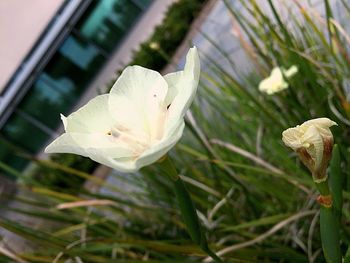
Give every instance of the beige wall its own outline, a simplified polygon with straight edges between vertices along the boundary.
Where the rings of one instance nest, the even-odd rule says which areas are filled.
[[[43,31],[64,0],[0,0],[0,93],[9,79],[18,67],[35,42]]]

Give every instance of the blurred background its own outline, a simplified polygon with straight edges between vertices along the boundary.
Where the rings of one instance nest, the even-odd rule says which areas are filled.
[[[114,74],[131,60],[132,52],[137,49],[141,42],[145,41],[153,31],[154,27],[161,22],[164,13],[172,1],[160,1],[153,4],[151,0],[133,1],[45,1],[13,1],[2,1],[0,8],[1,16],[1,61],[1,135],[11,143],[32,154],[38,154],[46,144],[58,135],[60,126],[60,113],[66,115],[78,108],[100,92],[106,92],[106,83],[112,80]],[[15,155],[11,148],[1,147],[1,159],[15,169],[22,170],[28,165],[28,161]]]
[[[201,82],[197,99],[188,116],[185,135],[172,154],[195,201],[202,223],[209,232],[209,240],[217,251],[255,239],[280,222],[286,227],[263,244],[253,243],[224,252],[227,262],[325,262],[320,249],[320,240],[317,230],[317,204],[314,199],[315,193],[310,176],[290,151],[283,146],[280,139],[282,130],[314,117],[329,117],[338,123],[335,141],[342,146],[344,175],[348,175],[350,135],[350,69],[349,62],[350,4],[344,0],[268,0],[29,0],[1,0],[0,5],[0,232],[1,237],[0,262],[106,262],[118,259],[139,261],[152,260],[182,262],[203,260],[206,256],[190,242],[180,218],[169,183],[163,179],[158,168],[151,166],[134,175],[121,174],[81,156],[66,154],[47,155],[42,152],[45,146],[64,131],[59,114],[67,116],[97,95],[107,92],[125,66],[135,64],[166,73],[182,69],[188,48],[195,45],[199,48],[202,66]],[[259,93],[257,87],[275,66],[289,67],[296,64],[300,71],[289,83],[290,89],[273,96]],[[85,207],[63,210],[56,208],[62,202],[90,200],[113,200],[113,205]],[[350,242],[349,230],[344,227],[342,249],[346,250]],[[344,211],[344,224],[348,226],[350,214]],[[346,193],[350,182],[344,178],[343,185]],[[296,213],[297,219],[285,222]],[[345,207],[350,196],[345,194]]]

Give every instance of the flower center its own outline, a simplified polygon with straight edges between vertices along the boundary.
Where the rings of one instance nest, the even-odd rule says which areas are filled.
[[[136,157],[138,156],[149,147],[150,143],[149,144],[149,140],[146,135],[137,131],[133,130],[131,130],[123,126],[120,125],[116,125],[112,127],[111,131],[108,132],[107,135],[110,135],[113,139],[126,144],[133,150]]]

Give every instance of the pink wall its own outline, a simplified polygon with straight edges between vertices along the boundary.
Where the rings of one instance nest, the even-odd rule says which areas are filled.
[[[18,67],[23,59],[30,50],[37,39],[43,31],[64,0],[0,0],[0,93],[4,86]]]

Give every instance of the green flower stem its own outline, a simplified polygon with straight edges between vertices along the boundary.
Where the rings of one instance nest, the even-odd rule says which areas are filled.
[[[327,180],[326,180],[322,182],[318,182],[320,183],[315,182],[316,187],[319,192],[322,196],[325,196],[330,195],[330,192],[328,184],[328,177]]]
[[[341,170],[341,162],[340,153],[338,145],[334,145],[332,153],[332,157],[330,165],[330,173],[329,180],[330,190],[332,194],[334,210],[339,220],[340,221],[342,213],[343,199],[343,194],[342,194],[344,182],[344,176]]]
[[[211,251],[208,245],[204,232],[203,232],[192,200],[183,182],[179,176],[176,169],[174,165],[168,156],[166,156],[159,161],[162,171],[167,174],[174,184],[174,188],[177,200],[181,213],[183,219],[186,226],[188,232],[192,240],[205,252],[217,262],[223,262],[215,253]]]
[[[331,195],[332,199],[332,204],[329,208],[321,203],[320,214],[320,227],[322,246],[324,255],[327,263],[340,263],[342,259],[340,247],[340,218],[342,211],[342,179],[340,165],[340,154],[337,145],[334,145],[330,167],[330,171],[329,176],[326,181],[319,183],[315,182],[317,188],[322,196],[327,196]]]
[[[328,208],[321,205],[320,212],[320,228],[322,244],[323,252],[327,263],[340,263],[341,261],[340,241],[339,228],[339,222],[335,213],[333,207]]]

